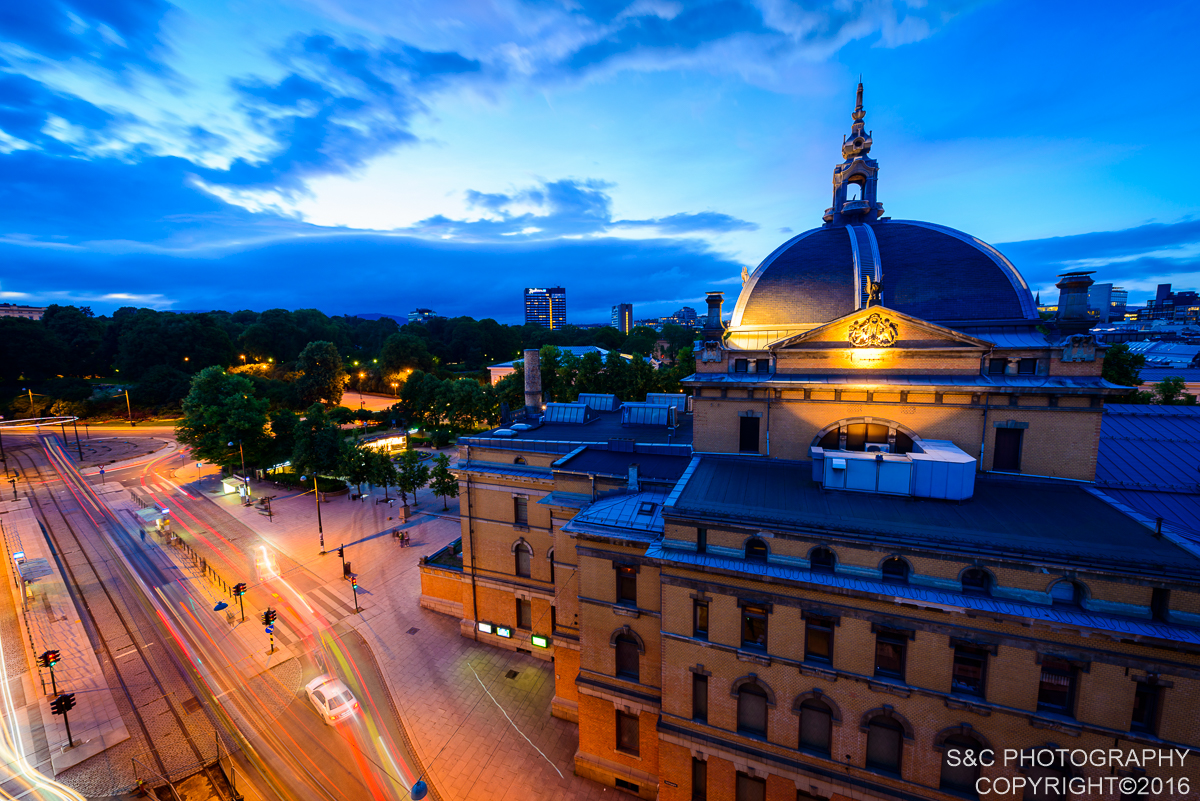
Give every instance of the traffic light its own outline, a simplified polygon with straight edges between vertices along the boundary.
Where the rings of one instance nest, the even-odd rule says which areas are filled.
[[[269,626],[271,622],[270,613],[269,609],[261,613],[260,619],[263,626]]]
[[[234,585],[233,590],[233,594],[235,597],[242,596],[246,593],[247,589],[246,583],[239,583]]]
[[[351,574],[350,578],[352,586],[356,590],[357,588],[357,578],[356,574]]]
[[[48,650],[41,655],[38,659],[38,662],[41,667],[48,668],[52,668],[60,661],[60,652],[56,650]]]
[[[60,693],[50,704],[53,714],[58,715],[64,715],[69,711],[75,707],[75,697],[74,693]]]
[[[268,624],[273,624],[277,619],[277,614],[276,610],[272,609],[268,609],[265,614],[267,618]]]
[[[344,546],[340,546],[338,550],[338,556],[343,559],[344,559]]]

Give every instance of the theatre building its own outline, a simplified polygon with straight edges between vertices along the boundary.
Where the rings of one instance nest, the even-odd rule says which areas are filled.
[[[682,428],[605,428],[604,420],[491,434],[461,442],[458,470],[463,496],[462,568],[424,564],[422,604],[460,616],[465,637],[555,660],[555,715],[579,722],[576,773],[641,797],[678,801],[791,801],[795,799],[974,799],[978,780],[1026,781],[1027,788],[977,797],[1066,798],[1067,780],[1133,777],[1166,781],[1160,794],[1123,793],[1115,782],[1073,798],[1197,797],[1198,789],[1168,791],[1170,780],[1200,780],[1200,754],[1181,764],[1073,764],[1069,751],[1187,750],[1200,744],[1200,533],[1138,514],[1094,485],[1104,404],[1128,391],[1100,378],[1104,350],[1087,331],[1087,273],[1064,274],[1057,320],[1041,321],[1020,272],[995,247],[944,226],[884,217],[860,90],[823,226],[793,237],[747,274],[727,325],[720,294],[712,293],[690,387],[693,411]],[[994,749],[994,766],[962,757]]]

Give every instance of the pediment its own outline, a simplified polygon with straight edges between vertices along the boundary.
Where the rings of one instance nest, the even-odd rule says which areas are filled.
[[[993,343],[881,306],[874,306],[858,310],[813,329],[769,343],[768,350],[825,350],[837,348],[951,349],[966,350],[987,350],[993,347]]]

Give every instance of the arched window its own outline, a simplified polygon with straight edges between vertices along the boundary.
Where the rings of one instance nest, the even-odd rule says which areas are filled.
[[[991,586],[991,576],[984,570],[977,568],[972,568],[967,570],[963,573],[961,578],[963,591],[970,594],[985,595],[990,594]]]
[[[862,198],[863,191],[861,185],[857,183],[849,183],[846,188],[846,201],[861,200]]]
[[[616,675],[621,678],[636,682],[639,681],[639,644],[632,636],[621,634],[616,639]]]
[[[890,583],[898,583],[903,584],[908,582],[909,578],[909,569],[908,565],[904,560],[897,557],[892,557],[883,562],[881,568],[883,580]]]
[[[765,690],[755,683],[747,682],[739,686],[737,709],[737,727],[739,733],[755,735],[761,737],[766,737],[767,727],[768,696]]]
[[[1023,797],[1023,801],[1041,801],[1045,799],[1052,799],[1056,801],[1067,798],[1066,784],[1072,776],[1061,754],[1051,759],[1043,752],[1054,749],[1052,742],[1042,749],[1035,749],[1033,753],[1024,752],[1021,757],[1033,756],[1035,765],[1022,770],[1028,780]],[[1039,779],[1035,787],[1032,779]]]
[[[1083,600],[1084,594],[1080,585],[1070,580],[1064,580],[1055,584],[1051,589],[1050,594],[1054,605],[1059,606],[1080,606]]]
[[[745,559],[752,561],[766,562],[768,555],[767,545],[760,539],[755,537],[748,540],[745,545]]]
[[[810,555],[811,570],[819,572],[832,573],[835,569],[835,555],[829,548],[820,547],[813,550]]]
[[[871,719],[868,724],[866,766],[872,769],[897,774],[901,773],[901,763],[904,732],[902,725],[892,718],[879,715]]]
[[[555,579],[554,548],[551,548],[547,554],[547,558],[549,563],[550,575],[550,581],[553,585]]]
[[[831,749],[832,710],[829,705],[815,698],[810,698],[802,702],[800,709],[800,722],[799,743],[801,748],[817,752],[829,756]]]
[[[944,742],[940,784],[940,789],[975,795],[976,791],[976,782],[980,774],[978,759],[982,746],[975,738],[960,735],[954,735],[946,738]],[[966,763],[974,763],[973,766]]]
[[[522,457],[517,456],[513,461],[513,463],[519,465],[523,465],[527,464],[526,460]]]
[[[515,546],[515,568],[517,576],[527,578],[531,576],[531,562],[532,548],[526,543],[522,541]]]

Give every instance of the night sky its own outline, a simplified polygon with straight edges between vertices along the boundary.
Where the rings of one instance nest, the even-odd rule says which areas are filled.
[[[752,269],[782,241],[821,222],[860,72],[886,214],[958,227],[1000,247],[1048,301],[1057,272],[1086,268],[1131,290],[1131,301],[1144,300],[1161,281],[1186,290],[1200,285],[1200,193],[1191,187],[1193,143],[1200,115],[1195,77],[1200,5],[1183,2],[858,2],[594,0],[225,0],[48,0],[0,3],[0,302],[90,304],[98,313],[129,305],[178,310],[318,308],[328,313],[406,313],[415,307],[517,323],[524,286],[564,285],[570,322],[606,322],[611,304],[633,302],[637,319],[702,304],[706,289],[737,295],[742,265]]]

